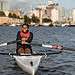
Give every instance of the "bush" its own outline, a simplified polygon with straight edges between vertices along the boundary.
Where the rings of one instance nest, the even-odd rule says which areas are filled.
[[[32,22],[37,23],[41,22],[40,21],[39,18],[34,15],[36,14],[33,14],[32,16],[32,20],[31,18]]]
[[[43,22],[52,22],[52,20],[47,18],[45,18],[44,17]]]
[[[31,19],[26,15],[24,15],[24,23],[29,24],[31,23]]]
[[[0,11],[0,17],[5,17],[6,16],[4,12],[2,11]]]
[[[9,13],[8,17],[11,18],[19,18],[17,19],[21,18],[14,13],[12,14],[13,13]]]

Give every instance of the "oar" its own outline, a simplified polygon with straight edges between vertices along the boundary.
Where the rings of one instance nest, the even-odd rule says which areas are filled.
[[[56,46],[54,48],[57,49],[64,50],[75,51],[75,49],[74,48],[64,47],[60,45],[56,44],[58,45],[51,45],[47,44],[49,45],[43,44],[41,45],[44,47],[53,48],[52,46]]]
[[[15,40],[13,41],[12,41],[5,43],[0,44],[0,46],[5,46],[16,43],[22,40],[16,40],[18,41]],[[37,46],[41,46],[42,48],[42,44],[31,43],[27,43],[26,41],[26,44]]]
[[[15,53],[8,53],[0,52],[1,55],[18,55]]]
[[[73,48],[63,47],[63,50],[75,51],[75,48]]]
[[[17,42],[16,41],[15,39],[14,41],[12,41],[5,43],[0,44],[0,46],[6,46]]]
[[[23,56],[29,56],[34,55],[32,56],[43,55],[47,55],[58,54],[62,52],[56,52],[48,53],[50,52],[46,53],[42,52],[41,54],[40,52],[38,53],[28,54],[24,54],[18,55],[15,53],[8,53],[0,52],[0,55],[10,55],[14,56],[12,55]]]
[[[5,46],[16,43],[20,41],[21,40],[16,41],[15,39],[14,41],[12,41],[5,43],[0,44],[0,46]]]
[[[57,45],[43,44],[31,43],[27,43],[27,42],[25,43],[33,46],[37,46],[50,48],[54,49],[61,49],[66,50],[75,51],[75,49],[73,48],[64,47],[60,45],[57,44]],[[8,45],[13,44],[20,41],[21,40],[16,41],[15,39],[14,41],[12,41],[5,43],[0,44],[0,46],[4,46]],[[60,47],[61,47],[62,48],[60,48]]]

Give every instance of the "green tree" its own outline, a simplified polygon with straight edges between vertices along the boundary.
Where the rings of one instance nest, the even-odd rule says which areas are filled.
[[[13,16],[10,12],[8,15],[9,18],[12,18]]]
[[[24,23],[29,24],[31,23],[31,19],[26,15],[24,15]]]
[[[4,12],[2,11],[0,11],[0,15],[1,17],[5,17],[6,16]]]
[[[13,14],[13,18],[17,18],[17,16],[14,12]]]
[[[19,18],[17,19],[21,18],[14,13],[12,14],[13,13],[9,13],[8,17],[11,18]]]
[[[33,14],[32,16],[32,20],[31,18],[32,22],[37,23],[41,22],[40,21],[39,18],[34,15],[36,14]]]
[[[47,18],[43,18],[43,22],[52,22],[52,20]]]

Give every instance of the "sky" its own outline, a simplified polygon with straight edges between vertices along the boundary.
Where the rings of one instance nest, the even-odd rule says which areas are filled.
[[[75,0],[56,0],[59,4],[68,9],[70,9],[75,8]]]
[[[34,8],[41,3],[41,1],[42,1],[42,5],[43,4],[47,4],[48,0],[13,0],[8,0],[10,1],[9,4],[10,2],[10,7],[15,8],[15,7],[19,7],[20,8],[21,7],[23,9],[30,9],[31,7],[35,7]],[[58,5],[65,7],[63,8],[70,9],[75,8],[75,0],[52,0],[55,1],[58,3],[60,4]]]

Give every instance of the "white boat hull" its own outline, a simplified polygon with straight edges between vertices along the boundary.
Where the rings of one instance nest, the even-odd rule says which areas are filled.
[[[42,57],[43,56],[38,55],[36,56],[12,56],[15,58],[16,62],[21,69],[26,72],[30,74],[31,75],[35,75],[36,70],[37,71],[40,61]]]

